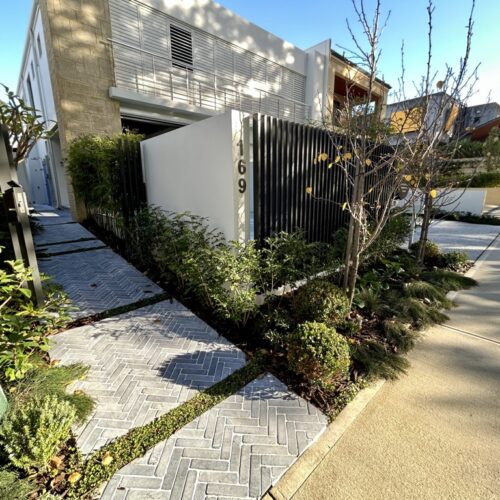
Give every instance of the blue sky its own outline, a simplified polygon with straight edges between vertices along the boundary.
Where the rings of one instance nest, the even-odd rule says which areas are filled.
[[[330,37],[336,49],[342,52],[338,45],[353,48],[346,26],[346,17],[356,23],[350,0],[221,0],[220,3],[253,22],[302,48],[306,48]],[[383,11],[391,10],[391,15],[382,39],[383,54],[380,63],[381,76],[389,83],[396,85],[400,70],[400,54],[401,40],[405,40],[406,56],[406,71],[408,80],[418,80],[425,70],[426,46],[426,0],[382,0]],[[491,99],[500,102],[500,29],[498,25],[500,18],[500,0],[477,0],[472,55],[473,65],[480,63],[478,91],[471,102],[484,102],[491,91]],[[465,41],[465,27],[470,7],[470,0],[435,0],[434,70],[443,72],[446,64],[456,65],[464,49]],[[2,12],[2,29],[0,33],[0,81],[12,87],[16,86],[31,5],[31,0],[0,0]],[[364,0],[368,10],[373,6],[375,0]]]

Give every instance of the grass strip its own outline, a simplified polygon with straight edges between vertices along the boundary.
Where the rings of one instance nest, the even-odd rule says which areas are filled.
[[[102,483],[109,480],[117,471],[134,460],[145,455],[148,450],[160,442],[167,439],[183,427],[198,417],[235,393],[260,375],[263,371],[263,358],[257,357],[251,360],[243,367],[216,384],[205,390],[186,402],[144,426],[132,429],[126,435],[119,437],[107,445],[90,455],[83,464],[80,471],[81,477],[68,492],[69,498],[89,498]]]
[[[134,310],[161,302],[165,300],[172,300],[171,294],[164,292],[132,303],[114,308],[89,316],[83,318],[79,318],[72,321],[65,325],[64,331],[73,328],[85,325],[111,317],[126,313]]]
[[[83,248],[51,253],[47,252],[42,252],[38,254],[38,258],[41,259],[70,254],[85,252],[110,248],[105,245],[100,246],[87,248]]]
[[[73,243],[76,243],[88,241],[93,241],[98,240],[98,239],[94,237],[91,237],[87,238],[82,238],[70,240],[68,240],[60,242],[54,242],[37,245],[36,246],[43,250],[47,247],[57,245]]]

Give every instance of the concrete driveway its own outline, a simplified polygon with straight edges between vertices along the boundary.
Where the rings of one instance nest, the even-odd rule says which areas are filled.
[[[408,374],[396,382],[386,383],[293,497],[294,500],[325,499],[500,499],[500,238],[497,238],[474,273],[480,287],[458,293],[456,300],[460,307],[450,312],[451,320],[447,325],[432,328],[410,356],[411,364]]]

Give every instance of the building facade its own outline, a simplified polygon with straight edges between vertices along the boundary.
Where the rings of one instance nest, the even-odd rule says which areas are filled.
[[[127,128],[149,136],[167,131],[234,109],[249,113],[258,112],[296,122],[321,121],[337,90],[338,77],[351,78],[342,67],[355,68],[345,59],[333,58],[330,39],[303,50],[242,18],[233,12],[209,0],[34,0],[18,89],[42,114],[52,132],[51,139],[38,142],[23,168],[31,202],[70,207],[77,220],[85,215],[73,193],[70,176],[64,166],[65,153],[71,140],[83,134],[116,134]],[[381,87],[379,102],[385,104],[386,87]]]

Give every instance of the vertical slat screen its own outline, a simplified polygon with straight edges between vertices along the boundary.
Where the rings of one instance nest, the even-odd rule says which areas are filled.
[[[300,230],[304,232],[308,241],[332,242],[335,232],[348,223],[348,212],[342,209],[343,203],[348,200],[350,188],[346,183],[346,175],[343,169],[334,164],[330,169],[328,165],[336,156],[336,146],[342,146],[346,150],[346,138],[315,127],[290,122],[262,114],[254,114],[252,124],[253,134],[254,188],[254,236],[256,241],[261,243],[268,237],[281,231],[292,232]],[[380,194],[383,203],[387,200],[391,179],[384,171],[380,170],[375,174],[369,174],[366,178],[367,187],[383,180],[378,190],[368,194],[367,201],[372,205]],[[391,148],[386,145],[375,150],[374,162],[391,154]],[[327,153],[329,160],[321,163],[313,163],[319,153]],[[306,187],[313,187],[313,196],[306,193]]]

